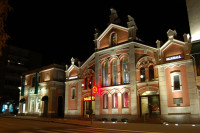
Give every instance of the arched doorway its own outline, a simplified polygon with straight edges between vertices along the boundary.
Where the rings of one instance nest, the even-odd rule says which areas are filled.
[[[151,116],[155,116],[160,115],[160,100],[159,95],[157,91],[145,91],[144,93],[140,94],[139,98],[140,102],[140,115],[142,116],[148,114],[151,118]]]
[[[42,100],[44,103],[44,107],[43,110],[44,108],[43,112],[43,116],[47,117],[48,113],[48,96],[44,96],[43,95]]]

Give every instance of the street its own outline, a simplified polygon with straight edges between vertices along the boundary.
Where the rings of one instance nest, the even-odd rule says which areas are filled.
[[[103,123],[101,122],[94,121],[93,123],[93,127],[90,126],[90,122],[88,121],[75,120],[61,119],[57,119],[45,118],[41,119],[39,118],[29,119],[10,117],[0,117],[0,133],[179,133],[179,132],[183,133],[187,133],[191,132],[195,133],[199,133],[200,129],[200,125],[198,124],[195,125],[189,124],[176,125],[174,124],[165,125],[161,124],[156,124],[134,123],[129,123],[125,124],[121,122],[116,123],[114,124],[110,122]]]

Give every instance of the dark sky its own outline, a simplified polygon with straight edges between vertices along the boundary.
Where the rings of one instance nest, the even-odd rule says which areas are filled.
[[[137,0],[132,0],[128,1],[124,0],[114,1],[97,1],[93,0],[92,2],[85,1],[47,0],[10,0],[10,5],[14,8],[14,12],[10,12],[7,22],[6,29],[11,38],[8,42],[9,44],[35,51],[44,55],[43,65],[47,65],[53,63],[65,64],[70,62],[71,57],[78,58],[83,62],[94,52],[94,46],[93,39],[94,29],[97,28],[102,32],[108,27],[107,23],[109,22],[110,8],[116,9],[119,17],[121,20],[121,25],[126,27],[127,15],[130,15],[134,18],[138,28],[137,36],[141,38],[146,44],[151,46],[156,47],[156,40],[166,41],[167,37],[166,33],[169,29],[176,30],[178,34],[177,38],[182,39],[182,35],[185,33],[189,33],[189,29],[186,6],[184,0]]]

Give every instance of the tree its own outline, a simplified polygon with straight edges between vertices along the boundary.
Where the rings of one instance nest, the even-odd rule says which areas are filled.
[[[9,5],[8,0],[0,0],[0,56],[2,56],[2,49],[7,46],[6,41],[8,40],[9,36],[5,31],[5,21],[7,20],[8,12],[14,9]]]

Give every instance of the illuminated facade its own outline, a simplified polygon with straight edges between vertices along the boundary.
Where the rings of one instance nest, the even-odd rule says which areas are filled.
[[[22,76],[22,85],[20,88],[20,93],[19,110],[19,114],[30,115],[35,115],[51,117],[61,117],[63,116],[64,108],[63,109],[64,103],[64,84],[65,76],[64,67],[59,65],[53,64],[52,65],[46,66],[39,69],[34,69],[36,70],[29,71]]]
[[[168,41],[161,46],[160,41],[157,41],[157,48],[151,47],[141,43],[139,39],[136,36],[137,27],[132,17],[128,15],[128,28],[111,23],[103,33],[99,35],[97,32],[95,35],[95,46],[96,51],[81,65],[75,65],[75,60],[71,58],[71,65],[66,67],[65,98],[65,117],[88,117],[91,108],[96,119],[108,118],[106,119],[117,118],[119,121],[123,118],[127,118],[130,120],[134,120],[142,118],[147,115],[153,117],[157,117],[164,121],[173,121],[186,122],[190,120],[192,121],[199,118],[199,96],[195,78],[196,78],[193,62],[190,55],[191,49],[191,44],[188,37],[184,34],[184,41],[174,39],[176,32],[172,30],[167,31]],[[95,85],[97,91],[91,95],[90,82],[93,89]],[[92,107],[90,102],[92,98]]]

